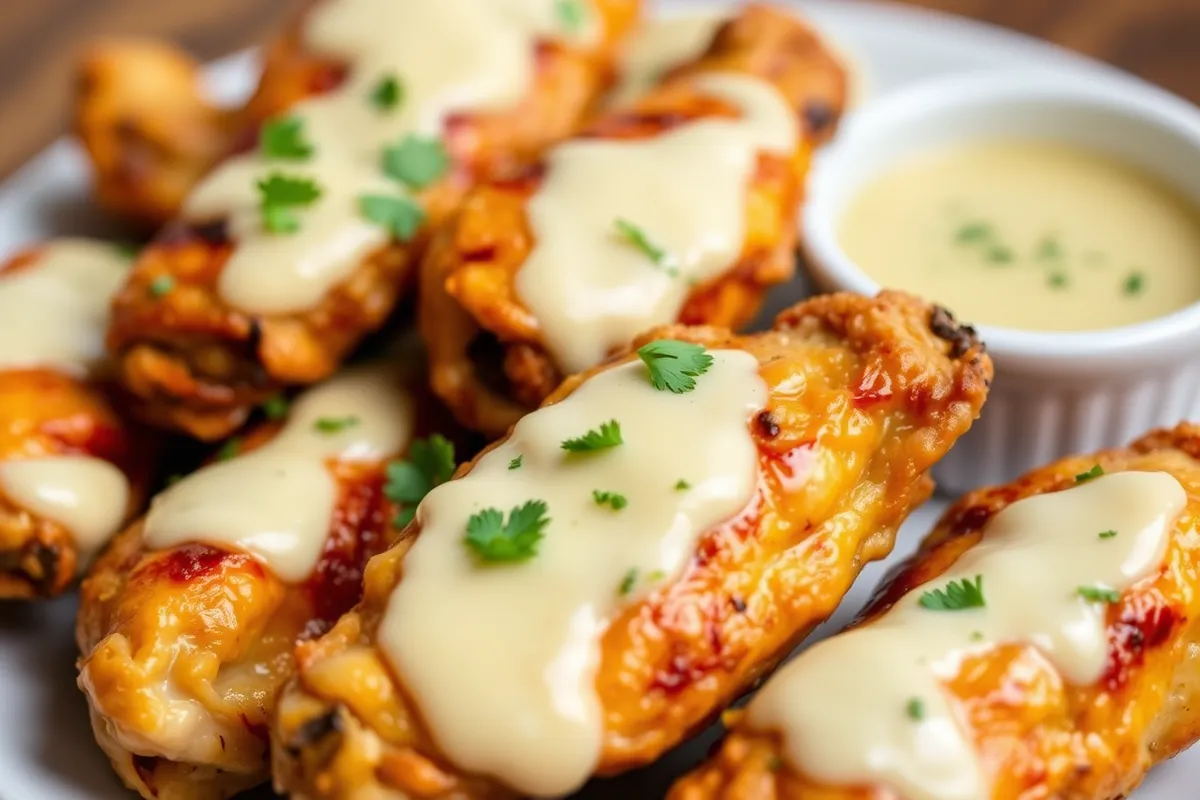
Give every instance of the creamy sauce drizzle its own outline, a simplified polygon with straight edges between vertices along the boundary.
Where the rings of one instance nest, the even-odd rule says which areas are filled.
[[[422,532],[404,562],[404,576],[391,597],[377,637],[381,648],[404,681],[443,752],[459,767],[495,776],[520,792],[551,797],[577,789],[591,775],[601,752],[604,720],[594,684],[603,632],[620,611],[679,574],[692,557],[700,534],[745,509],[757,485],[757,450],[747,423],[768,397],[756,359],[741,351],[717,350],[711,370],[698,379],[695,391],[680,395],[652,389],[641,361],[615,367],[588,380],[566,399],[523,417],[506,442],[482,458],[468,475],[434,489],[417,509]],[[508,510],[533,498],[546,501],[550,520],[535,558],[517,565],[478,565],[463,542],[469,517],[486,507]],[[559,444],[610,419],[619,421],[625,444],[599,452],[568,455]],[[621,492],[629,502],[618,511],[594,502],[592,490]],[[623,595],[621,586],[633,569],[637,578]],[[675,490],[679,479],[687,479],[692,489]],[[520,469],[508,469],[515,457],[522,456]]]
[[[1106,605],[1081,598],[1078,587],[1101,587],[1122,592],[1159,569],[1171,537],[1174,521],[1186,504],[1186,493],[1169,473],[1124,472],[1102,477],[1067,490],[1023,499],[996,514],[981,542],[962,555],[948,572],[903,598],[880,619],[820,643],[783,668],[751,702],[747,719],[754,729],[782,731],[787,760],[816,780],[837,785],[887,785],[908,800],[984,800],[991,796],[972,744],[970,730],[949,703],[940,683],[955,676],[964,657],[1007,642],[1031,643],[1071,684],[1088,685],[1101,678],[1107,657]],[[986,608],[936,612],[919,606],[922,593],[958,580],[981,576]],[[905,712],[910,701],[920,702],[924,713],[918,721]],[[1100,531],[1117,530],[1112,538],[1100,538]]]
[[[406,446],[412,433],[414,406],[396,369],[375,367],[355,369],[303,394],[294,404],[281,432],[263,446],[244,455],[203,467],[157,496],[145,521],[144,538],[148,548],[165,549],[196,541],[251,554],[284,581],[299,582],[311,575],[327,538],[339,490],[327,462],[377,462],[393,456]],[[317,420],[354,418],[355,422],[333,432],[318,430]]]
[[[66,239],[52,242],[42,250],[36,263],[17,270],[0,274],[0,370],[43,367],[81,377],[85,376],[105,357],[104,336],[111,298],[128,275],[130,261],[109,244],[79,240]]]
[[[705,92],[732,103],[743,111],[739,119],[704,119],[674,129],[653,138],[627,141],[581,140],[564,143],[549,152],[546,180],[526,209],[537,244],[517,275],[517,292],[540,323],[546,347],[565,373],[589,368],[641,330],[676,319],[692,286],[731,268],[744,244],[746,189],[755,171],[759,150],[788,155],[795,147],[798,131],[794,116],[780,94],[768,83],[749,77],[724,74],[699,77],[695,83]],[[618,235],[614,223],[619,218],[633,223],[669,255],[669,263],[656,265],[646,253]]]
[[[840,221],[839,239],[849,257],[880,284],[907,289],[942,303],[972,322],[1043,331],[1095,330],[1140,322],[1175,311],[1200,300],[1200,207],[1162,180],[1110,156],[1046,141],[995,141],[937,151],[911,159],[873,180],[848,204]]]
[[[305,48],[343,61],[351,67],[345,82],[333,91],[298,103],[288,115],[303,120],[305,137],[316,149],[308,161],[276,161],[256,152],[229,159],[198,186],[186,203],[185,216],[194,220],[225,218],[237,245],[220,275],[219,290],[228,303],[250,313],[284,313],[312,308],[335,285],[349,276],[363,257],[389,240],[385,230],[361,216],[358,199],[364,192],[400,198],[405,192],[381,173],[381,150],[411,133],[438,137],[448,116],[454,112],[492,110],[514,106],[532,86],[536,41],[548,38],[593,39],[599,31],[597,12],[584,1],[578,30],[568,29],[559,14],[559,0],[329,0],[314,6],[303,32]],[[299,231],[275,235],[264,230],[256,181],[274,170],[313,179],[324,193],[313,205],[297,210]],[[370,102],[371,93],[385,75],[397,78],[403,97],[395,109],[383,112]]]
[[[608,99],[609,105],[623,105],[634,101],[658,82],[668,70],[703,55],[717,30],[729,17],[725,14],[708,11],[700,13],[656,18],[645,21],[639,30],[631,37],[621,60],[621,80]]]

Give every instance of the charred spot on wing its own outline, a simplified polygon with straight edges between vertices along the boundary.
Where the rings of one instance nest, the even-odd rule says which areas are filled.
[[[326,713],[317,717],[312,718],[301,725],[285,746],[292,755],[299,755],[301,751],[316,744],[328,736],[335,733],[343,733],[339,708],[335,707]]]
[[[929,327],[934,335],[950,343],[951,347],[951,357],[957,359],[977,345],[982,346],[977,337],[977,332],[973,326],[958,322],[950,311],[940,306],[934,306],[930,316]]]
[[[773,439],[779,436],[781,432],[781,428],[778,422],[776,422],[770,410],[764,410],[755,416],[755,424],[760,434],[764,437],[769,439]]]
[[[58,546],[48,545],[35,541],[30,544],[31,554],[36,563],[40,574],[30,576],[36,592],[40,594],[48,594],[52,592],[58,579],[58,571],[61,555]]]
[[[230,243],[228,221],[224,218],[215,220],[191,224],[191,230],[195,237],[213,246],[222,246]]]
[[[837,115],[833,107],[825,100],[813,99],[806,102],[802,110],[801,115],[808,130],[813,136],[819,136],[831,125],[836,121]]]

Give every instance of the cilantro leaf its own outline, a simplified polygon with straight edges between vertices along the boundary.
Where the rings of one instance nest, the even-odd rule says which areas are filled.
[[[1097,533],[1100,539],[1107,539],[1115,537],[1118,535],[1118,531],[1111,529]]]
[[[1135,269],[1127,275],[1122,284],[1122,290],[1125,295],[1130,296],[1134,296],[1142,292],[1145,282],[1145,277],[1143,273]]]
[[[290,408],[290,403],[287,397],[282,394],[276,394],[262,403],[261,407],[268,420],[277,421],[284,419],[287,415]]]
[[[561,448],[570,452],[590,452],[614,447],[623,443],[619,424],[615,419],[601,424],[599,428],[590,430],[582,436],[564,440],[561,444]]]
[[[358,417],[352,415],[344,417],[322,417],[317,419],[314,423],[314,427],[318,432],[331,434],[339,432],[347,428],[357,425],[359,421]]]
[[[1100,602],[1110,604],[1114,604],[1120,601],[1121,593],[1117,590],[1096,586],[1080,586],[1077,590],[1079,595],[1089,602]]]
[[[677,491],[685,491],[691,489],[691,485],[687,480],[680,478],[676,483],[673,488]]]
[[[620,595],[626,595],[630,593],[636,584],[638,573],[637,568],[631,568],[625,575],[619,586],[618,591]]]
[[[661,266],[670,259],[667,252],[652,241],[642,228],[631,222],[618,217],[614,222],[615,229],[624,239],[643,253],[655,264]],[[668,273],[674,275],[678,273],[671,268]]]
[[[1104,475],[1104,469],[1099,464],[1095,464],[1092,468],[1085,472],[1077,474],[1074,479],[1076,483],[1082,483]]]
[[[263,179],[259,179],[256,185],[260,193],[260,206],[263,217],[264,227],[271,233],[290,233],[299,229],[299,221],[292,212],[294,209],[313,204],[321,195],[321,189],[315,182],[307,178],[290,176],[277,172],[273,172]]]
[[[173,277],[169,275],[160,275],[153,280],[149,287],[149,293],[155,297],[161,297],[171,292],[175,285],[175,281]]]
[[[924,702],[918,698],[914,697],[909,699],[906,705],[906,713],[909,718],[915,721],[922,721],[925,715]]]
[[[623,495],[619,493],[599,490],[593,490],[592,494],[594,501],[597,505],[608,505],[614,510],[619,510],[625,507],[628,503],[627,498]]]
[[[415,439],[410,446],[405,460],[396,460],[387,465],[384,495],[401,507],[392,524],[396,527],[402,527],[412,520],[417,505],[434,487],[449,480],[455,469],[454,447],[452,443],[441,435],[434,433],[426,439]]]
[[[403,88],[396,76],[388,74],[381,77],[370,93],[370,101],[379,111],[392,111],[402,102],[404,95]]]
[[[545,516],[548,510],[546,503],[540,500],[530,500],[521,506],[511,509],[507,522],[500,511],[491,507],[472,515],[468,521],[465,542],[481,563],[509,563],[527,560],[536,555],[538,542],[543,538],[543,531],[550,520]]]
[[[381,195],[366,194],[359,197],[360,211],[365,218],[385,228],[397,240],[406,242],[412,239],[425,218],[424,210],[411,199]]]
[[[240,454],[241,448],[241,438],[235,436],[227,440],[220,448],[215,455],[216,461],[225,461],[233,458]]]
[[[422,189],[437,180],[446,172],[449,165],[449,156],[440,140],[410,134],[398,143],[385,148],[383,155],[383,171],[390,177],[415,190]]]
[[[306,160],[313,154],[313,146],[304,138],[303,121],[300,117],[285,117],[266,122],[261,128],[259,136],[259,146],[262,153],[270,158],[289,160]]]
[[[519,454],[514,458],[510,460],[508,467],[509,470],[514,470],[518,469],[522,466],[523,454]]]
[[[648,368],[652,386],[660,391],[665,389],[675,393],[684,393],[695,389],[694,378],[708,371],[713,362],[713,357],[706,352],[704,346],[676,340],[661,339],[650,342],[638,349],[637,353]]]
[[[945,589],[936,589],[922,594],[919,601],[919,605],[927,609],[938,611],[957,611],[986,605],[982,589],[982,575],[977,575],[974,581],[967,579],[949,582]]]
[[[555,11],[560,24],[565,30],[573,32],[579,30],[584,21],[585,10],[580,0],[556,0]]]

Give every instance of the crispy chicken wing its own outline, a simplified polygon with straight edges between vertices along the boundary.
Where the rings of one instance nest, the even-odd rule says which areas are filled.
[[[331,374],[349,350],[388,317],[407,287],[410,269],[424,248],[430,232],[444,220],[473,182],[530,160],[544,145],[569,133],[609,80],[611,52],[637,11],[637,0],[595,0],[569,4],[583,16],[569,24],[555,16],[556,0],[526,0],[513,4],[465,0],[325,0],[314,5],[271,51],[262,86],[246,114],[258,121],[285,107],[290,115],[264,125],[259,141],[223,161],[186,197],[180,214],[143,253],[115,305],[108,339],[123,382],[139,400],[140,414],[153,423],[212,441],[243,423],[250,408],[285,385],[310,384]],[[171,176],[196,170],[181,166],[147,182],[185,184]]]
[[[405,391],[405,380],[390,369],[356,368],[299,396],[284,422],[265,422],[223,447],[217,461],[176,482],[154,500],[150,513],[120,534],[83,583],[76,638],[82,653],[79,682],[89,702],[95,736],[125,783],[145,797],[184,800],[224,798],[267,780],[268,726],[278,689],[292,672],[291,652],[297,638],[319,635],[358,600],[365,561],[392,542],[397,495],[386,487],[386,460],[407,448],[415,429],[430,425],[428,397]],[[273,415],[288,413],[276,404]],[[441,466],[447,477],[454,465]],[[430,439],[439,449],[445,440]]]
[[[1132,792],[1153,765],[1176,754],[1200,737],[1200,646],[1197,641],[1200,571],[1197,520],[1200,513],[1200,426],[1183,424],[1145,436],[1128,448],[1063,459],[1004,485],[970,492],[951,507],[914,556],[891,575],[853,628],[803,654],[770,679],[746,712],[730,712],[731,733],[709,761],[672,788],[670,800],[913,800],[958,788],[957,796],[1009,800],[1037,797],[1114,800]],[[874,690],[862,685],[849,642],[876,644],[892,630],[901,641],[929,642],[963,624],[972,629],[938,665],[936,689],[922,699],[915,694],[906,708],[880,708]],[[874,720],[874,731],[846,726],[865,735],[848,752],[858,764],[872,744],[879,764],[916,764],[920,767],[869,780],[857,770],[858,780],[828,780],[831,763],[816,754],[827,740],[841,741],[832,724],[808,739],[807,717],[789,717],[811,701],[814,691],[842,709],[838,719]],[[924,756],[913,756],[910,744],[886,752],[878,731],[945,720],[953,721]],[[975,573],[984,609],[938,614],[936,588],[946,592],[947,576]],[[872,672],[885,688],[893,682],[881,676],[903,673],[909,649],[878,652]],[[835,654],[846,681],[812,686],[825,672],[824,652]],[[1106,569],[1114,573],[1106,580],[1095,577]]]
[[[0,452],[0,597],[51,597],[65,590],[92,555],[141,506],[151,475],[152,453],[145,435],[128,427],[113,411],[103,377],[103,321],[109,297],[127,268],[127,260],[107,244],[62,240],[25,251],[0,267]]]
[[[675,326],[656,329],[635,342],[649,367],[628,351],[562,384],[537,411],[425,500],[397,545],[368,564],[363,602],[323,636],[297,647],[298,675],[282,697],[273,748],[276,787],[303,798],[474,798],[565,794],[594,774],[612,774],[649,762],[688,735],[766,672],[835,607],[863,564],[889,552],[896,527],[932,488],[925,472],[968,427],[984,400],[992,366],[970,330],[908,295],[885,293],[874,299],[842,294],[814,298],[784,313],[772,332],[740,337],[718,328]]]
[[[589,367],[643,329],[671,322],[739,327],[752,318],[766,289],[792,276],[796,209],[812,148],[832,134],[845,99],[845,73],[812,29],[781,10],[751,5],[721,27],[704,55],[670,71],[635,104],[603,113],[574,138],[551,149],[544,161],[522,178],[488,183],[471,192],[454,221],[438,235],[422,267],[419,324],[431,355],[431,384],[464,424],[496,436],[538,403],[568,374]]]

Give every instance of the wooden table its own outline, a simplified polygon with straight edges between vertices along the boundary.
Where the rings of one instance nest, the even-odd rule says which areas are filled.
[[[259,41],[279,24],[302,0],[0,0],[0,179],[63,131],[71,92],[72,61],[81,44],[98,35],[171,37],[202,58],[212,58]],[[1036,35],[1112,63],[1200,103],[1200,0],[900,0],[908,3],[970,16]]]

